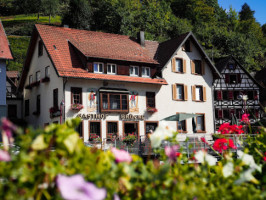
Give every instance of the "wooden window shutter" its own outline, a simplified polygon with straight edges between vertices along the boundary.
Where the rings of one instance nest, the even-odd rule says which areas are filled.
[[[233,91],[229,91],[228,94],[229,99],[232,100],[233,98]]]
[[[259,118],[259,110],[256,110],[255,113],[256,118]]]
[[[88,72],[93,72],[93,63],[92,62],[88,62],[87,64]]]
[[[222,110],[218,110],[218,118],[223,118],[223,111]]]
[[[191,73],[194,74],[195,74],[195,64],[193,60],[191,60]]]
[[[183,73],[186,73],[186,61],[187,60],[183,59]]]
[[[203,87],[203,101],[206,101],[207,100],[206,93],[206,87]]]
[[[150,69],[151,73],[151,77],[154,77],[156,73],[156,68],[152,68]]]
[[[206,74],[205,73],[205,64],[204,60],[201,60],[201,65],[202,75]]]
[[[222,91],[217,91],[217,98],[218,100],[222,100]]]
[[[107,74],[107,63],[103,63],[103,73]]]
[[[225,74],[225,83],[229,83],[229,74]]]
[[[258,91],[254,91],[254,100],[258,100]]]
[[[172,60],[172,71],[175,72],[176,70],[176,59],[174,57]]]
[[[192,101],[195,101],[196,99],[196,86],[192,86]]]
[[[184,85],[184,100],[188,100],[188,92],[187,89],[188,91],[187,85]]]
[[[173,84],[172,86],[173,100],[176,100],[176,84]]]

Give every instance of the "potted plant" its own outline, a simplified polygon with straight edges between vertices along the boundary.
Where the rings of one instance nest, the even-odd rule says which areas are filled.
[[[158,111],[156,108],[151,107],[147,107],[147,112],[149,112],[154,113]]]
[[[50,118],[52,118],[56,117],[61,116],[61,112],[58,107],[51,107],[49,110],[50,114]]]
[[[71,104],[71,109],[74,110],[81,110],[83,107],[83,105],[78,103],[74,104]]]
[[[90,136],[89,140],[94,143],[98,143],[101,142],[101,138],[96,134],[95,133],[91,133]]]
[[[133,146],[133,144],[136,140],[136,138],[135,134],[131,133],[133,134],[129,134],[122,139],[122,142],[129,146]]]

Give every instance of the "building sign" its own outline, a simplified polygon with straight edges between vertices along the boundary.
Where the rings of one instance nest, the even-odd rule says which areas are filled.
[[[137,121],[140,120],[144,120],[144,115],[139,115],[125,114],[121,114],[120,117],[121,120],[133,120]]]
[[[76,116],[84,119],[93,120],[97,120],[106,119],[107,115],[108,114],[80,114],[82,113],[79,114]]]

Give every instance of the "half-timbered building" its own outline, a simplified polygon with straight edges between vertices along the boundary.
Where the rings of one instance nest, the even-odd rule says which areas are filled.
[[[216,79],[214,82],[214,98],[215,116],[215,120],[216,128],[217,130],[222,123],[234,123],[239,122],[243,113],[250,113],[251,123],[255,123],[256,121],[260,119],[261,109],[259,101],[259,92],[260,86],[257,82],[245,69],[233,56],[228,56],[228,57],[220,59],[216,62],[216,67],[220,72],[223,78]]]

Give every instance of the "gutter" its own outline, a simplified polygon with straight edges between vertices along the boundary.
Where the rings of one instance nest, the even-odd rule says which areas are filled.
[[[64,123],[66,118],[65,111],[65,87],[68,80],[68,78],[63,77],[63,101],[61,102],[63,106],[63,121]]]

